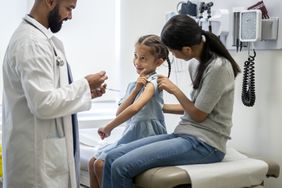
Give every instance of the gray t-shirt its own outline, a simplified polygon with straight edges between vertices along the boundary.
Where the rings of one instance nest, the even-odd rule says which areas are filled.
[[[226,143],[229,138],[230,140],[230,133],[232,125],[232,117],[234,98],[234,75],[232,67],[228,60],[224,58],[218,57],[214,55],[214,58],[210,61],[212,61],[208,66],[203,74],[203,76],[198,89],[194,89],[191,93],[191,99],[195,105],[195,107],[204,112],[208,114],[207,119],[200,123],[196,122],[186,113],[181,118],[179,125],[175,128],[174,133],[179,134],[188,134],[193,135],[197,137],[201,140],[223,152],[227,151],[226,150]],[[189,64],[189,72],[192,80],[196,77],[197,69],[199,61],[194,61]]]

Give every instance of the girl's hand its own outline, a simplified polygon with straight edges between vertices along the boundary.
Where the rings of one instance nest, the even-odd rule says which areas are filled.
[[[145,74],[145,68],[140,74],[136,82],[136,86],[135,89],[136,91],[140,91],[141,90],[143,86],[145,86],[147,82],[147,78]]]
[[[178,91],[178,87],[170,80],[165,76],[161,75],[159,75],[158,78],[157,83],[158,81],[158,87],[160,90],[164,90],[171,94],[174,94],[177,89]]]
[[[102,140],[107,137],[110,136],[111,133],[112,132],[105,129],[107,128],[103,127],[98,129],[98,133],[100,137]]]

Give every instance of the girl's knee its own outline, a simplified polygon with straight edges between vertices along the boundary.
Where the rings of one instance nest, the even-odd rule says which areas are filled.
[[[96,159],[94,156],[93,158],[89,160],[88,165],[89,172],[90,171],[94,171],[94,167]]]
[[[104,161],[102,160],[96,160],[94,163],[94,170],[95,172],[100,171],[98,172],[102,171],[102,170],[104,166]]]

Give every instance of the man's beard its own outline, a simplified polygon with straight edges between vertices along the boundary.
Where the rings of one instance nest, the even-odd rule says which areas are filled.
[[[62,27],[63,21],[60,20],[59,9],[59,5],[57,4],[54,8],[54,9],[50,11],[48,17],[48,21],[50,29],[53,33],[58,33],[56,32],[60,31],[61,27]]]

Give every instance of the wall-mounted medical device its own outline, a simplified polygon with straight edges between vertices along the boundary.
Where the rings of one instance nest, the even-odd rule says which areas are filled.
[[[251,26],[256,29],[249,28],[255,36],[252,36],[255,49],[282,49],[282,38],[281,25],[282,12],[277,5],[281,4],[281,0],[258,0],[255,4],[253,0],[244,0],[235,1],[221,0],[217,1],[211,0],[183,0],[177,4],[176,12],[169,12],[166,16],[167,19],[176,14],[185,14],[195,18],[199,23],[203,30],[210,30],[219,37],[229,50],[238,50],[236,51],[246,50],[248,46],[246,40],[252,40],[249,38],[245,38],[248,36],[240,36],[239,32],[241,28],[240,23],[240,19],[241,13],[245,19],[247,16],[254,16],[253,21],[255,20],[257,24]],[[259,16],[259,9],[261,12],[261,19],[255,16]],[[260,29],[258,28],[259,24],[262,25]],[[243,30],[248,29],[243,26]],[[244,25],[248,27],[252,25]]]
[[[242,50],[242,48],[247,47],[247,42],[255,42],[254,45],[257,49],[266,48],[268,44],[270,49],[274,44],[272,43],[277,43],[278,39],[279,19],[278,17],[271,17],[267,19],[262,19],[262,14],[260,10],[241,10],[240,11],[238,7],[236,10],[233,10],[233,14],[232,31],[233,29],[232,38],[232,46],[236,47],[237,52]]]
[[[194,18],[198,23],[202,29],[208,31],[212,32],[219,37],[221,41],[225,44],[226,42],[227,37],[229,33],[229,10],[227,9],[213,9],[214,3],[215,2],[210,1],[208,2],[204,1],[192,0],[188,0],[186,1],[181,1],[177,4],[176,8],[176,12],[168,12],[166,15],[166,20],[170,19],[173,16],[177,14],[182,14],[190,16]]]
[[[197,15],[197,4],[194,3],[188,0],[189,1],[185,2],[183,1],[178,3],[177,6],[177,11],[179,14],[183,14],[192,16],[196,17]]]
[[[229,49],[234,49],[234,46],[237,52],[248,48],[248,42],[251,42],[255,49],[282,49],[282,38],[281,31],[279,35],[279,21],[280,23],[279,17],[282,12],[277,9],[274,9],[275,6],[268,10],[267,10],[264,1],[258,1],[258,2],[248,7],[246,6],[232,8],[233,13],[231,14],[232,18],[230,23],[232,33],[231,34],[231,38],[228,38],[226,47]]]
[[[279,18],[275,17],[271,17],[267,19],[262,19],[262,12],[259,10],[244,10],[240,12],[239,25],[239,38],[241,42],[253,42],[262,41],[273,40],[277,40],[278,34],[278,28]],[[239,24],[235,22],[234,22],[234,24]]]
[[[239,38],[241,42],[254,42],[260,40],[261,40],[261,32],[262,14],[260,10],[246,10],[240,12]]]
[[[266,41],[266,40],[270,41],[274,41],[278,39],[278,34],[279,18],[277,17],[269,17],[271,18],[261,20],[262,22],[261,39]]]

